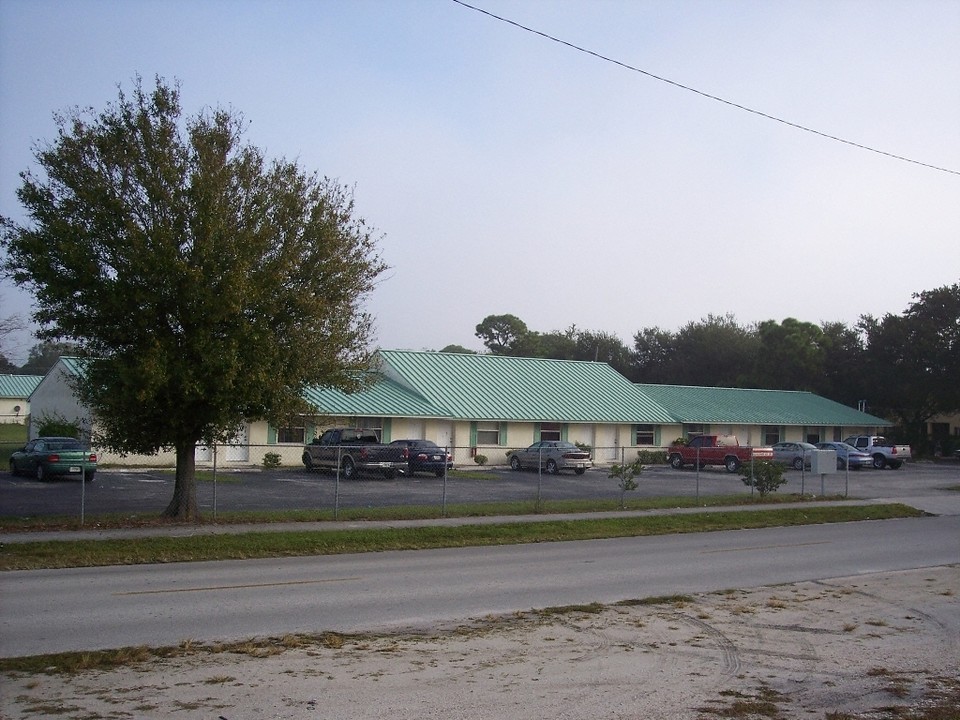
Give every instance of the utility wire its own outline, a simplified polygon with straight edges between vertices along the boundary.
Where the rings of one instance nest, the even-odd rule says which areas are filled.
[[[930,164],[868,146],[814,129],[737,103],[711,94],[655,74],[575,44],[469,4],[463,0],[452,0],[454,3],[525,31],[609,63],[616,65],[633,72],[639,73],[653,79],[752,114],[831,140],[888,157],[950,174],[960,175],[959,171]]]

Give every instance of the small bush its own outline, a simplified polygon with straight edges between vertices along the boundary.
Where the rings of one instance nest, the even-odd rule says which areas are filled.
[[[482,454],[478,454],[474,456],[474,461],[477,465],[484,466],[488,461],[488,457]]]
[[[265,469],[274,469],[281,466],[281,458],[279,454],[274,452],[266,452],[263,458],[262,464]]]
[[[740,468],[740,473],[743,479],[743,483],[749,487],[753,487],[763,498],[767,493],[775,491],[788,481],[783,477],[784,471],[783,465],[778,463],[762,460],[763,461],[745,462]]]
[[[638,485],[634,478],[642,473],[643,467],[642,462],[638,459],[632,463],[622,465],[614,464],[610,468],[608,477],[619,479],[618,485],[621,491],[620,496],[620,509],[625,509],[625,492],[637,489]]]
[[[666,450],[652,450],[642,449],[637,452],[639,462],[643,465],[647,465],[666,464],[668,460],[668,455]]]
[[[62,415],[56,413],[52,415],[43,415],[38,419],[37,432],[37,436],[46,436],[80,438],[80,424],[76,421],[69,421]]]

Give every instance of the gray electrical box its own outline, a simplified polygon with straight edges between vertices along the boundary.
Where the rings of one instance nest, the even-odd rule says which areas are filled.
[[[817,450],[811,452],[811,472],[818,475],[837,473],[837,454],[835,450]]]

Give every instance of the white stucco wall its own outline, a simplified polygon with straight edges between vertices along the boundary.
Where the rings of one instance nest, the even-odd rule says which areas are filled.
[[[24,398],[0,398],[0,423],[14,423],[23,424],[27,421],[30,410],[30,405],[28,400]]]

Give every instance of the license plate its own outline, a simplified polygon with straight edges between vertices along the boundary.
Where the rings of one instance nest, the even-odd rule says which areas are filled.
[[[438,455],[433,455],[432,457],[431,455],[431,460],[438,461],[442,458]]]
[[[77,466],[72,466],[69,468],[69,472],[74,473],[80,473],[81,471],[81,467]]]

